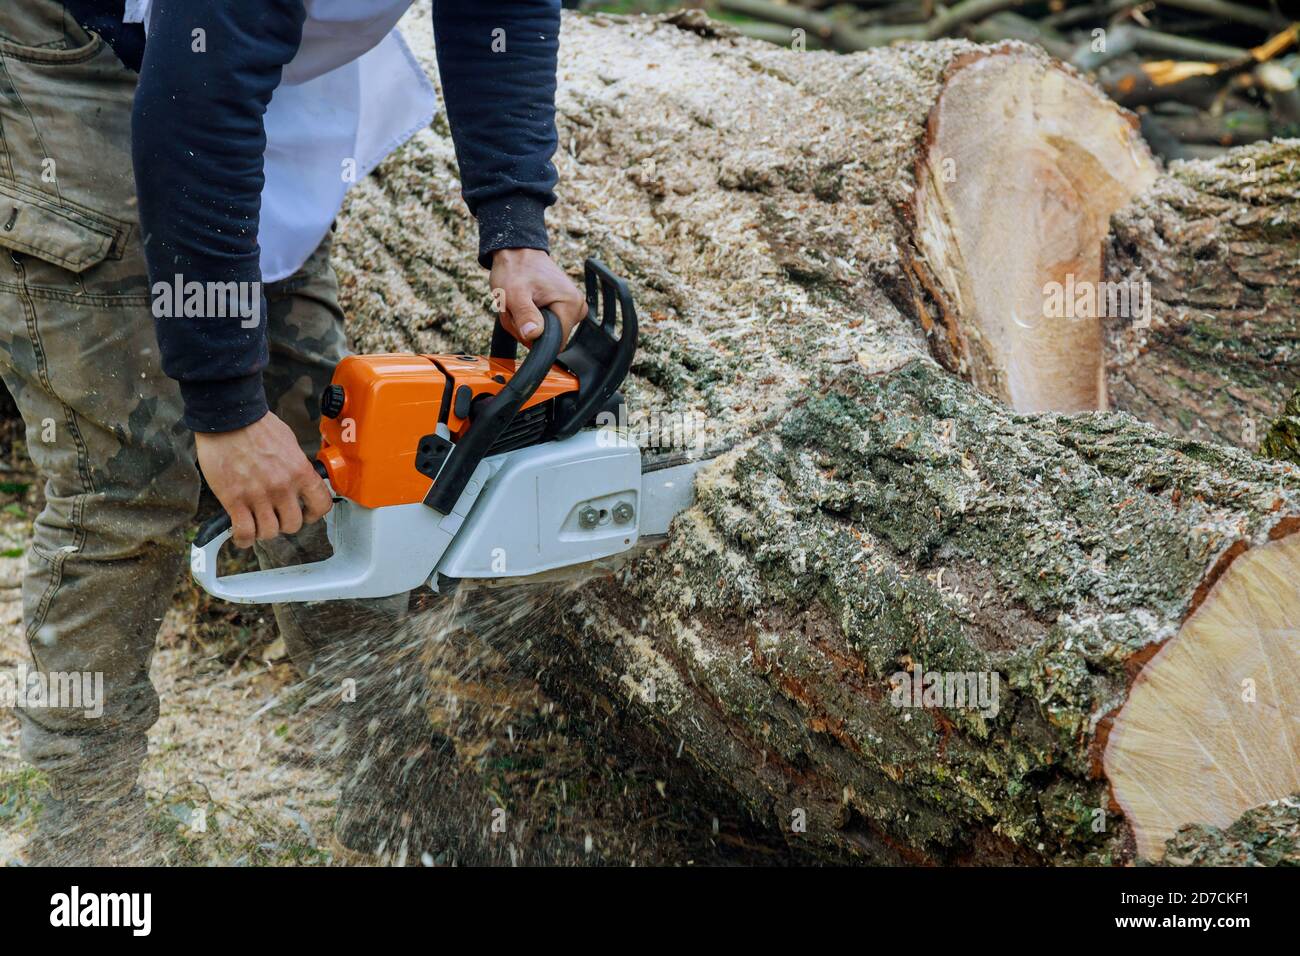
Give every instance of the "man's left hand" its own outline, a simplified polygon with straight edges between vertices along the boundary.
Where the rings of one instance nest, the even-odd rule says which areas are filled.
[[[500,318],[504,327],[523,343],[529,346],[542,333],[543,322],[540,310],[548,307],[563,325],[563,341],[567,342],[572,331],[586,315],[586,304],[582,293],[545,251],[530,249],[501,249],[493,254],[490,283],[494,296],[502,307]]]

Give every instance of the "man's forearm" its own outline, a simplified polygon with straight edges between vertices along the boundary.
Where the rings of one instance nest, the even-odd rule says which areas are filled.
[[[435,0],[433,14],[439,67],[448,119],[455,144],[466,203],[479,222],[481,263],[488,267],[493,252],[505,248],[548,249],[543,210],[555,201],[556,173],[551,161],[557,145],[555,122],[556,71],[561,0],[515,0],[494,3],[483,0]]]
[[[216,297],[210,293],[236,282],[245,303],[258,296],[256,323],[247,314],[193,315],[193,308],[155,319],[163,370],[180,383],[186,408],[186,424],[196,431],[225,431],[256,422],[268,410],[260,376],[268,358],[259,258],[258,229],[266,138],[262,119],[284,65],[297,53],[304,17],[302,0],[216,0],[198,5],[189,0],[155,0],[133,113],[133,146],[140,219],[151,286],[202,288],[204,306]]]

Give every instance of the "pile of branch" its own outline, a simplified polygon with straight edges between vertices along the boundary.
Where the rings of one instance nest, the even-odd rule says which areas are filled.
[[[1300,26],[1277,0],[1255,3],[1232,0],[963,0],[947,5],[931,0],[716,0],[716,15],[735,20],[744,34],[781,44],[850,52],[907,41],[962,37],[986,43],[1015,38],[1038,45],[1053,56],[1094,75],[1116,102],[1141,111],[1144,133],[1156,151],[1169,159],[1214,156],[1229,147],[1277,136],[1294,136],[1300,128],[1300,91],[1296,90],[1300,59],[1295,54]]]

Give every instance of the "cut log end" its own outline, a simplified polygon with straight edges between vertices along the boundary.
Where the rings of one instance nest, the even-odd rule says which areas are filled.
[[[1165,844],[1181,825],[1194,822],[1226,827],[1251,807],[1288,796],[1300,789],[1300,534],[1293,534],[1242,553],[1212,586],[1202,603],[1139,674],[1109,736],[1104,761],[1113,794],[1133,829],[1140,857],[1161,860]]]
[[[1101,278],[1101,251],[1111,215],[1155,178],[1156,168],[1129,119],[1079,76],[1013,49],[1001,55],[982,55],[955,68],[930,118],[930,144],[920,171],[916,203],[917,243],[937,287],[954,360],[976,385],[1024,412],[1097,410],[1107,407],[1101,333],[1097,316],[1075,308],[1071,290],[1094,286]]]

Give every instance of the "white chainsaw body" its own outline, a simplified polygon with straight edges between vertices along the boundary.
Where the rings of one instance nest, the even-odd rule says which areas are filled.
[[[218,599],[248,604],[381,598],[461,580],[513,585],[578,576],[623,563],[640,541],[665,535],[673,516],[692,504],[694,475],[704,461],[687,458],[668,468],[660,461],[644,473],[641,450],[624,430],[592,427],[602,412],[623,405],[618,389],[631,367],[638,338],[636,311],[627,284],[596,259],[584,263],[587,315],[568,335],[552,311],[542,308],[543,329],[519,362],[517,343],[497,319],[489,356],[388,354],[344,357],[321,397],[321,449],[315,464],[336,502],[324,520],[332,554],[321,561],[219,577],[218,554],[231,535],[228,515],[217,515],[200,530],[191,553],[191,571],[198,584]],[[388,429],[368,430],[358,419],[389,420]]]
[[[522,578],[605,559],[634,548],[642,534],[663,535],[672,516],[691,503],[693,476],[699,461],[642,475],[640,449],[619,432],[588,429],[569,437],[486,458],[479,464],[452,511],[444,516],[420,502],[368,508],[341,497],[324,519],[333,554],[323,561],[218,577],[217,554],[230,536],[229,529],[191,551],[191,570],[197,582],[213,596],[236,603],[277,603],[386,597],[429,583],[436,590],[439,579],[491,579]]]

